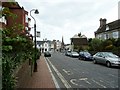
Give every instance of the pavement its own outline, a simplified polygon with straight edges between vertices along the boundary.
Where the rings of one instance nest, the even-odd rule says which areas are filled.
[[[30,64],[29,66],[27,62],[27,64],[29,67],[29,69],[26,70],[26,65],[25,65],[21,68],[24,68],[20,70],[18,76],[18,82],[17,89],[21,89],[22,90],[24,88],[40,88],[44,89],[42,88],[47,89],[49,88],[50,90],[53,89],[51,90],[56,90],[56,88],[54,82],[52,78],[52,76],[49,70],[43,54],[41,55],[39,60],[37,60],[37,72],[33,72],[31,77],[30,71]],[[22,75],[20,74],[24,73],[24,75]],[[20,79],[19,77],[20,76]]]

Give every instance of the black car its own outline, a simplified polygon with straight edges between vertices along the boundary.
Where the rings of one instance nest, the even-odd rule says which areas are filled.
[[[91,54],[87,51],[82,51],[80,52],[79,53],[79,61],[80,59],[85,60],[93,60],[93,58]]]
[[[51,53],[49,51],[45,51],[47,52],[44,52],[44,56],[47,57],[51,57]]]

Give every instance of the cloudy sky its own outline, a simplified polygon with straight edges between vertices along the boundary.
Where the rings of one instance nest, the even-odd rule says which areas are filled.
[[[62,35],[64,39],[65,44],[70,43],[70,38],[79,33],[80,32],[88,38],[94,38],[94,33],[97,29],[99,26],[99,19],[101,18],[105,18],[107,19],[107,23],[114,21],[118,19],[118,3],[120,0],[29,0],[31,1],[25,0],[15,0],[21,5],[19,6],[23,6],[26,11],[31,12],[29,11],[33,9],[37,9],[39,10],[39,14],[37,15],[35,15],[33,11],[32,16],[36,19],[37,27],[37,31],[41,31],[41,35],[40,39],[37,38],[37,40],[43,40],[45,38],[49,39],[47,40],[52,40],[54,39],[62,41]],[[33,21],[31,17],[31,26],[33,26]],[[32,28],[31,32],[32,34],[34,30]]]

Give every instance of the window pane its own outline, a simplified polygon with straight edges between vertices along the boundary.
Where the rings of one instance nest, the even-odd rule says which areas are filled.
[[[118,38],[118,32],[116,31],[117,32],[113,32],[113,38]]]

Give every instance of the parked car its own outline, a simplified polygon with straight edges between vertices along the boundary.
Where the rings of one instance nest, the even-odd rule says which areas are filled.
[[[51,57],[51,53],[49,51],[45,51],[47,52],[44,52],[44,56],[47,57]]]
[[[65,54],[66,56],[70,56],[71,52],[72,51],[66,51]]]
[[[91,54],[87,51],[82,51],[80,52],[79,53],[79,58],[77,59],[81,60],[79,59],[86,60],[93,60],[93,58]]]
[[[106,64],[107,67],[116,66],[120,66],[120,57],[116,55],[111,52],[98,52],[94,55],[93,56],[93,62],[95,63],[99,63]]]
[[[72,57],[79,57],[79,54],[77,52],[73,51],[70,53],[71,58]]]

